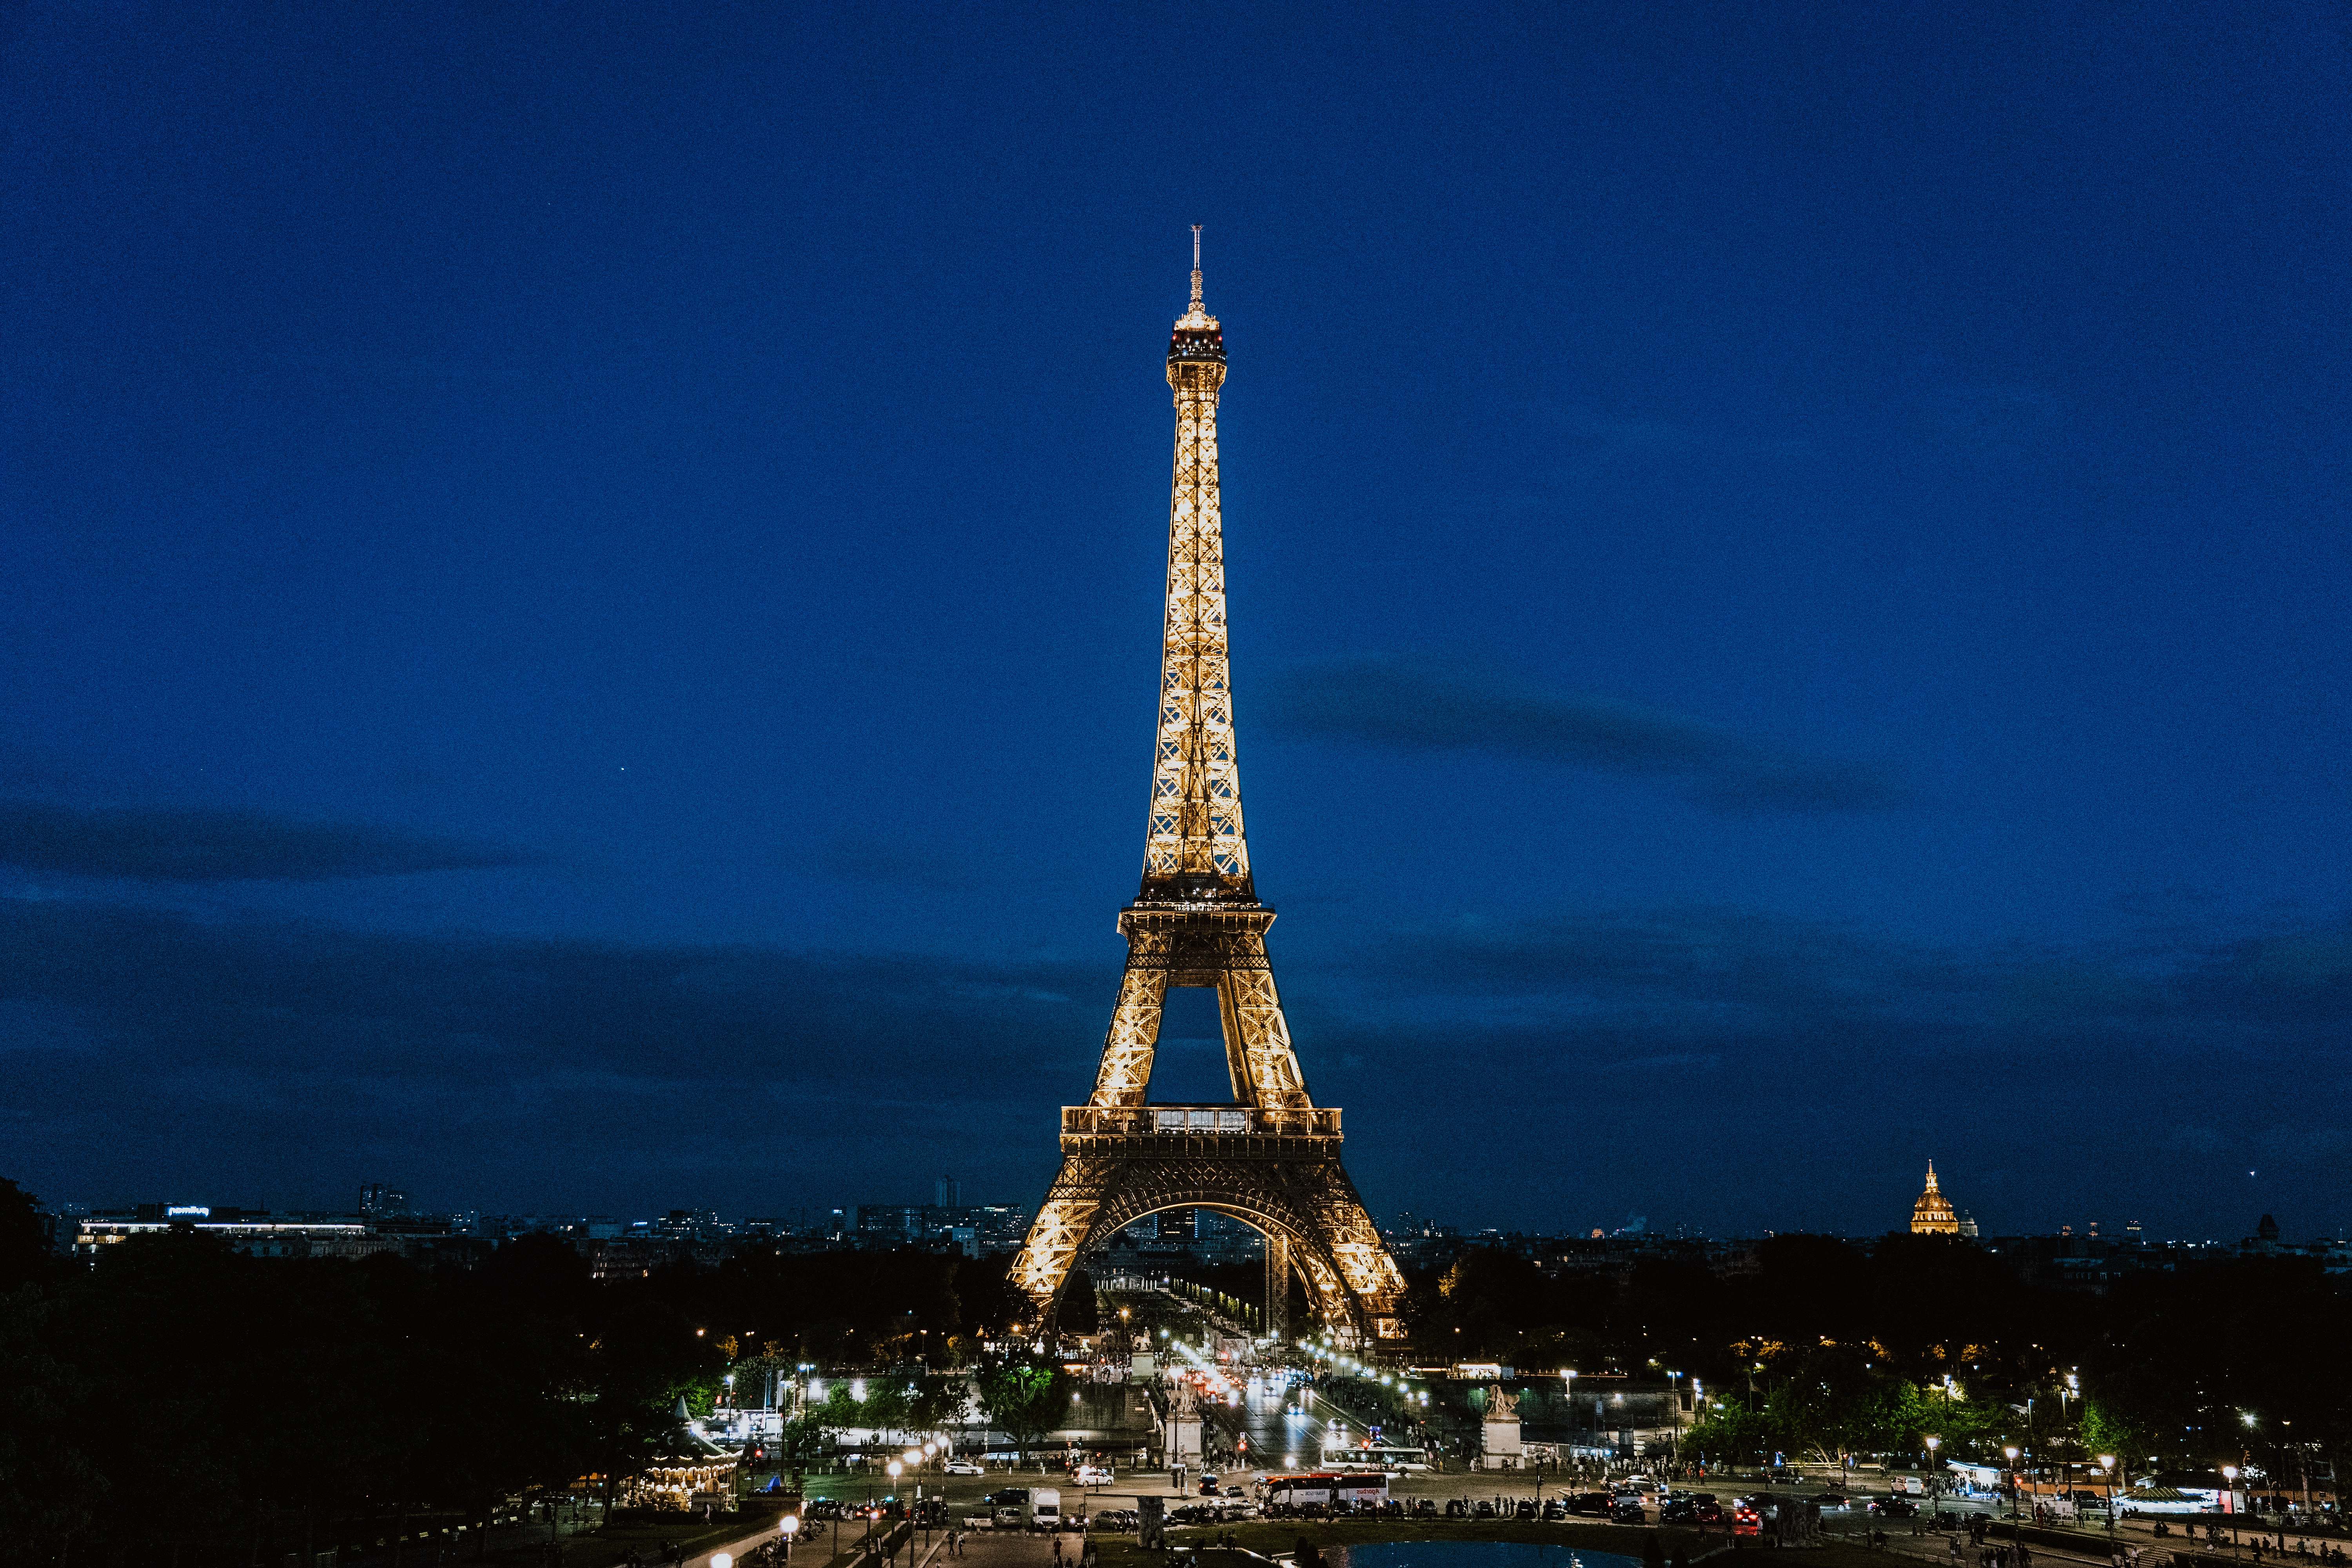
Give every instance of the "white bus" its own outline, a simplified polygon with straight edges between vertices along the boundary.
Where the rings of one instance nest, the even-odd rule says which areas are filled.
[[[1267,1475],[1264,1479],[1265,1503],[1269,1510],[1278,1507],[1296,1508],[1340,1504],[1375,1507],[1388,1501],[1388,1477],[1381,1472],[1352,1469],[1284,1475]]]
[[[1365,1446],[1327,1448],[1321,1457],[1327,1467],[1383,1470],[1389,1473],[1428,1470],[1427,1451],[1423,1447],[1372,1444]]]

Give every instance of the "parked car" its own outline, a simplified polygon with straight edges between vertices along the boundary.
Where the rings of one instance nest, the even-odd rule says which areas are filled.
[[[959,1458],[952,1458],[946,1461],[942,1467],[944,1475],[969,1477],[983,1476],[986,1472],[983,1466],[972,1460]]]
[[[1703,1496],[1694,1500],[1695,1524],[1710,1527],[1722,1524],[1725,1519],[1724,1509],[1712,1496]]]
[[[1642,1500],[1637,1496],[1620,1496],[1612,1504],[1609,1517],[1612,1522],[1640,1524],[1646,1522],[1646,1511]]]
[[[1811,1500],[1822,1512],[1849,1510],[1850,1506],[1849,1500],[1843,1495],[1835,1493],[1825,1493]]]
[[[1595,1491],[1578,1494],[1570,1499],[1568,1505],[1570,1513],[1583,1516],[1607,1518],[1613,1505],[1613,1499],[1611,1493]]]

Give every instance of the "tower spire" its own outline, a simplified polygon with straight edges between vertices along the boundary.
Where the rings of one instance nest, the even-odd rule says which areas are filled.
[[[1223,559],[1216,416],[1226,364],[1220,324],[1204,310],[1198,258],[1199,226],[1194,226],[1195,259],[1190,308],[1172,328],[1166,370],[1177,413],[1159,731],[1140,902],[1217,902],[1255,905],[1243,822],[1230,694],[1230,670]]]

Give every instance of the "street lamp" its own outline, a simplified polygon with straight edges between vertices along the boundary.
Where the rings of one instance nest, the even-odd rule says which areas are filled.
[[[2238,1528],[2236,1492],[2234,1483],[2240,1473],[2239,1467],[2232,1465],[2221,1466],[2221,1473],[2228,1486],[2229,1494],[2227,1510],[2231,1520],[2231,1533],[2233,1560],[2238,1554],[2240,1546]]]
[[[787,1513],[779,1521],[779,1529],[784,1543],[784,1559],[789,1563],[793,1541],[800,1527],[801,1521],[798,1515]]]
[[[1934,1477],[1940,1474],[1936,1468],[1936,1455],[1942,1440],[1938,1435],[1926,1435],[1922,1440],[1928,1452],[1928,1467],[1931,1473],[1931,1487]]]
[[[2021,1547],[2021,1485],[2015,1467],[2020,1450],[2015,1445],[2009,1445],[2002,1449],[2010,1466],[2010,1479],[2012,1493],[2012,1509],[2013,1529],[2018,1542]]]
[[[2107,1529],[2112,1541],[2115,1531],[2116,1508],[2115,1478],[2114,1470],[2117,1457],[2111,1454],[2097,1455],[2097,1461],[2105,1473],[2107,1495]]]

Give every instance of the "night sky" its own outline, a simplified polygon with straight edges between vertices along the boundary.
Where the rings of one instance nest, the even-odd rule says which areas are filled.
[[[1089,1089],[1141,863],[1173,426],[1161,362],[1198,222],[1232,360],[1221,425],[1241,757],[1257,886],[1310,1088],[1348,1112],[1349,1162],[1371,1206],[1478,1226],[1882,1230],[1905,1219],[1927,1158],[1989,1234],[2089,1222],[2235,1238],[2270,1209],[2293,1238],[2352,1226],[2352,663],[2347,364],[2352,364],[2352,16],[2340,6],[248,6],[32,3],[0,12],[0,1168],[50,1200],[340,1205],[379,1179],[436,1208],[748,1214],[920,1198],[949,1171],[972,1198],[1034,1204],[1054,1167],[1056,1108]],[[1224,1094],[1212,1005],[1171,1011],[1157,1096]]]

